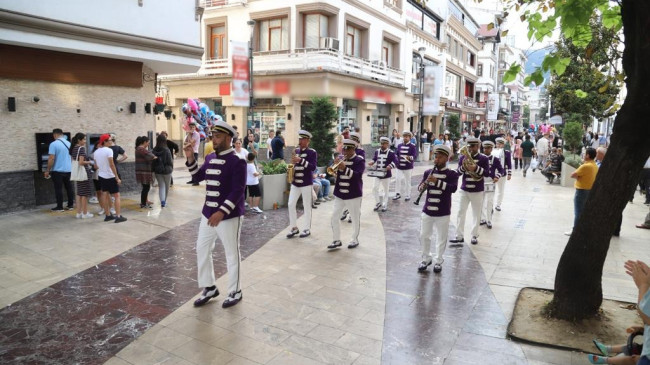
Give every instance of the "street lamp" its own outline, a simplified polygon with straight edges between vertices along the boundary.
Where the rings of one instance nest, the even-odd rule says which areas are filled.
[[[252,128],[255,128],[254,123],[253,109],[254,107],[254,98],[253,75],[253,44],[255,24],[256,24],[255,20],[250,20],[246,22],[249,27],[250,32],[249,49],[249,92],[249,101],[248,118],[251,122]],[[248,128],[248,126],[245,127]]]
[[[421,128],[423,127],[422,119],[423,115],[423,93],[424,71],[424,54],[427,48],[423,47],[419,47],[416,55],[419,57],[420,61],[419,73],[420,77],[419,88],[419,96],[418,119],[416,122],[416,126],[415,131],[418,135],[418,138],[416,138],[416,145],[421,147],[420,141],[422,134]]]

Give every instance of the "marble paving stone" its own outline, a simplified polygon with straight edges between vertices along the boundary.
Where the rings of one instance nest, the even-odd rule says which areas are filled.
[[[260,363],[254,362],[252,361],[242,357],[236,356],[232,359],[232,360],[227,363],[227,365],[257,365]]]
[[[333,344],[347,333],[343,330],[330,327],[323,325],[319,325],[313,329],[313,330],[306,334],[306,337],[312,338],[318,341],[329,344]]]
[[[347,332],[344,336],[337,340],[334,344],[345,349],[378,359],[381,358],[382,342],[381,340],[377,340],[366,337],[353,334]]]
[[[322,309],[319,309],[306,316],[305,319],[316,323],[336,328],[340,328],[345,325],[347,328],[347,324],[350,319],[350,317],[330,312]]]
[[[271,362],[267,363],[270,365],[323,365],[324,363],[305,357],[295,353],[290,352],[285,350],[280,354],[274,358]]]
[[[378,358],[376,358],[364,355],[362,355],[352,364],[355,365],[380,365],[382,361]]]
[[[174,349],[192,340],[192,338],[172,329],[160,325],[156,325],[139,338],[138,341],[143,341],[159,348],[169,351]]]
[[[271,346],[259,341],[243,336],[234,334],[207,342],[226,351],[255,362],[265,364],[282,351],[279,347]]]
[[[117,357],[133,364],[151,365],[164,363],[165,364],[176,364],[183,360],[182,359],[170,353],[155,346],[143,342],[139,340],[136,340],[136,346],[127,347],[118,353]]]
[[[317,323],[272,311],[269,311],[256,318],[257,321],[282,329],[289,332],[305,335],[319,325]]]
[[[352,364],[361,354],[331,345],[323,343],[313,339],[297,335],[293,335],[282,343],[283,347],[288,350],[317,361],[325,363],[346,364]]]
[[[264,343],[277,346],[291,335],[289,332],[254,320],[249,318],[244,318],[244,319],[229,327],[230,330],[241,335],[264,342]]]
[[[113,357],[103,364],[105,365],[132,365],[132,364],[118,357]]]
[[[216,365],[225,365],[234,358],[233,354],[208,344],[197,340],[191,340],[191,341],[170,352],[174,353],[173,354],[195,364]]]
[[[206,342],[212,341],[231,334],[230,331],[222,328],[199,320],[195,318],[183,318],[168,325],[167,328],[182,334],[186,336]]]

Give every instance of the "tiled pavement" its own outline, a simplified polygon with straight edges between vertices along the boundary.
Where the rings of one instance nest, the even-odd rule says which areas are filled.
[[[139,211],[134,200],[126,199],[128,222],[117,225],[91,220],[75,220],[70,213],[54,215],[41,210],[0,217],[0,306],[14,303],[0,311],[0,363],[20,354],[32,356],[14,363],[101,363],[107,358],[109,364],[382,364],[474,364],[484,362],[510,364],[586,364],[584,355],[506,341],[505,331],[518,290],[523,286],[552,287],[555,268],[567,238],[562,235],[572,220],[572,189],[546,184],[538,174],[517,175],[509,182],[503,211],[495,214],[493,230],[481,228],[480,245],[448,246],[442,274],[417,274],[419,208],[403,201],[390,205],[387,214],[372,213],[371,179],[366,178],[360,248],[327,252],[324,248],[331,240],[330,220],[332,203],[324,203],[315,211],[311,239],[285,239],[286,211],[271,211],[261,216],[248,216],[241,247],[248,256],[242,263],[244,301],[232,308],[223,310],[218,301],[197,310],[190,305],[196,293],[193,245],[203,188],[183,185],[187,173],[179,169],[168,210]],[[625,211],[621,238],[613,238],[604,271],[603,286],[605,298],[635,300],[634,285],[625,275],[621,264],[628,258],[650,259],[646,246],[650,233],[633,228],[647,212],[639,197]],[[118,330],[111,332],[106,326],[111,320]],[[426,167],[419,166],[414,174],[419,177]],[[351,229],[343,222],[343,238]],[[214,254],[217,264],[224,259],[220,253]],[[225,288],[224,277],[217,282]],[[157,197],[155,188],[149,198]]]

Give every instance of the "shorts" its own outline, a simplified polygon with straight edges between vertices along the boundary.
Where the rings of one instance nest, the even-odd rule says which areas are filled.
[[[110,194],[114,194],[119,193],[119,186],[118,186],[116,178],[111,178],[107,179],[100,177],[98,179],[100,183],[101,190],[105,192],[109,192]]]
[[[261,192],[258,184],[254,185],[247,185],[247,195],[250,197],[261,197]]]

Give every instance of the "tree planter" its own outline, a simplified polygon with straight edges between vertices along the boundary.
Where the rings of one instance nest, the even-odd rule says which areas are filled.
[[[265,175],[260,180],[260,186],[262,194],[261,206],[262,210],[269,210],[273,209],[275,203],[277,203],[278,207],[283,207],[287,205],[288,199],[288,186],[286,173],[281,174]]]
[[[576,168],[575,168],[570,165],[563,162],[562,164],[561,173],[561,185],[565,187],[573,187],[574,182],[575,180],[571,178],[571,174],[576,171]]]

